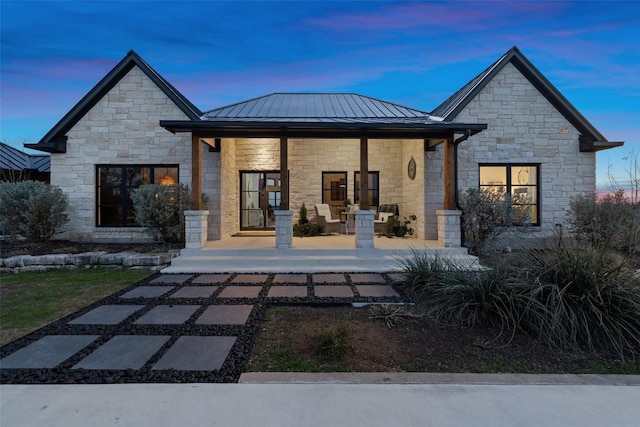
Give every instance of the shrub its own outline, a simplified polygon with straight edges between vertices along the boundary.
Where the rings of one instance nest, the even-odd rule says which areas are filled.
[[[17,233],[32,241],[47,241],[58,232],[61,226],[68,222],[68,216],[64,213],[68,204],[67,198],[60,188],[36,181],[23,181],[12,183],[0,183],[0,227],[4,235],[12,239]]]
[[[300,208],[299,213],[299,220],[298,222],[300,225],[308,223],[308,212],[306,207],[304,203],[303,203]]]
[[[316,236],[320,235],[323,231],[321,227],[314,223],[306,222],[307,223],[294,224],[293,229],[293,235],[297,237],[307,237]]]
[[[537,338],[551,347],[562,350],[575,350],[580,349],[613,351],[623,358],[628,355],[640,357],[640,284],[623,257],[613,258],[604,251],[589,247],[570,246],[546,251],[524,251],[494,262],[491,268],[471,272],[447,260],[415,252],[413,257],[404,263],[405,280],[400,286],[431,315],[440,321],[459,326],[481,326],[498,328],[498,337],[506,332],[512,335],[521,331]]]
[[[165,186],[153,184],[143,185],[132,191],[131,197],[133,204],[136,221],[140,225],[148,228],[155,240],[162,240],[166,242],[184,242],[184,221],[183,212],[189,208],[191,200],[190,190],[184,184],[178,184]]]
[[[570,209],[567,215],[571,229],[577,239],[583,242],[587,242],[593,246],[605,248],[626,249],[634,253],[640,244],[640,207],[631,203],[629,199],[625,197],[623,189],[612,194],[606,195],[601,201],[597,201],[594,194],[576,196],[570,202]]]
[[[462,226],[464,234],[465,245],[474,253],[480,253],[486,250],[487,245],[501,234],[515,226],[524,226],[530,223],[530,212],[527,206],[522,204],[518,198],[513,198],[510,194],[492,189],[480,189],[470,188],[460,195],[459,200],[462,211]]]
[[[385,233],[386,237],[391,238],[395,236],[398,237],[405,237],[405,235],[414,235],[414,229],[410,227],[411,221],[415,221],[417,219],[416,215],[410,215],[409,218],[403,217],[402,221],[395,216],[391,216],[387,218],[385,225]]]

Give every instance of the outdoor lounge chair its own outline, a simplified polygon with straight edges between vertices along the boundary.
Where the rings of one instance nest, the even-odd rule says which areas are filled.
[[[339,219],[332,219],[331,212],[330,208],[328,204],[315,204],[316,215],[316,219],[318,226],[322,227],[324,234],[336,233],[340,233],[341,229],[341,223]]]
[[[374,220],[374,233],[386,233],[386,224],[389,217],[393,217],[395,215],[391,212],[379,212],[378,214],[378,218]]]

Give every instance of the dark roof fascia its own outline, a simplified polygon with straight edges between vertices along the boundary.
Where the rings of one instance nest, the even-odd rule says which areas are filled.
[[[437,108],[434,112],[452,100],[477,79],[482,76],[472,89],[461,99],[456,102],[454,107],[443,117],[446,121],[455,118],[507,64],[511,62],[552,105],[587,139],[599,142],[603,146],[608,144],[607,140],[561,93],[521,52],[518,48],[514,46],[496,62],[473,79],[460,90]],[[613,144],[617,146],[622,144]],[[581,143],[581,151],[583,151]]]
[[[405,138],[409,139],[420,138],[445,138],[457,133],[470,132],[471,135],[478,133],[487,128],[487,124],[443,123],[421,124],[411,123],[401,124],[359,123],[324,123],[276,122],[272,123],[245,121],[215,122],[208,120],[188,121],[162,120],[159,125],[173,133],[188,132],[203,136],[214,137],[278,137],[282,136],[304,138],[312,138],[316,137],[327,138],[365,137],[374,138]]]
[[[64,153],[66,149],[66,133],[85,115],[135,66],[139,67],[185,114],[190,120],[196,120],[202,115],[201,111],[146,63],[137,53],[131,50],[121,61],[97,83],[37,144],[25,144],[25,147],[52,153]]]
[[[625,142],[619,141],[620,142],[606,141],[596,141],[590,138],[587,138],[581,135],[579,138],[580,148],[580,152],[594,152],[623,146]]]

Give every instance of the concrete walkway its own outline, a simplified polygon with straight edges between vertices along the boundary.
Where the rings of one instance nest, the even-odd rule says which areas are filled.
[[[139,426],[247,426],[276,427],[347,426],[351,427],[430,426],[544,426],[581,427],[598,426],[637,427],[640,419],[640,387],[603,385],[540,385],[447,383],[443,384],[144,384],[88,385],[20,385],[0,386],[0,426],[111,426],[116,425]]]

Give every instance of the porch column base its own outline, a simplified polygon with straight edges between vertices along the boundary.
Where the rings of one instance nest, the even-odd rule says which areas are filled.
[[[276,242],[276,249],[287,249],[292,247],[292,230],[293,210],[274,210],[275,220]]]
[[[444,247],[461,247],[461,218],[462,212],[459,210],[437,210],[438,232],[438,242]]]
[[[355,226],[356,248],[374,248],[374,219],[375,213],[369,210],[357,210],[355,213]]]
[[[190,210],[184,211],[185,223],[185,248],[192,248],[196,249],[203,248],[207,241],[207,221],[209,214],[209,210]]]

